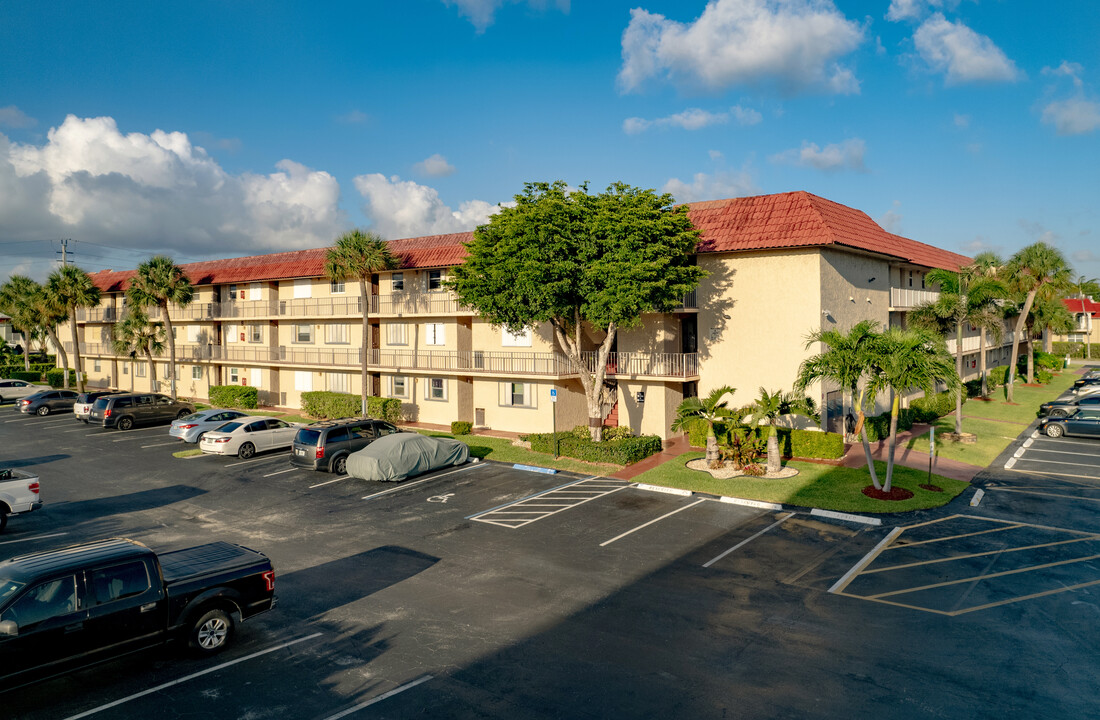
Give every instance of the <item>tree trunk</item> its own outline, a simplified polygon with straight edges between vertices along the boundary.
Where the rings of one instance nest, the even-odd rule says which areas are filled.
[[[146,356],[148,360],[148,368],[149,374],[150,392],[156,393],[158,389],[157,382],[155,376],[155,368],[151,351],[147,350],[146,352]]]
[[[599,399],[606,373],[607,358],[617,330],[617,325],[613,322],[608,324],[607,333],[597,352],[595,374],[590,374],[583,361],[581,346],[581,329],[582,321],[579,308],[574,308],[573,337],[569,336],[561,319],[557,318],[550,320],[556,338],[577,370],[586,396],[590,436],[593,442],[602,442],[602,425],[603,419]]]
[[[857,423],[854,433],[860,436],[868,467],[869,474],[875,489],[882,489],[875,469],[866,428],[866,416],[864,410],[865,387],[860,389],[859,394],[859,399],[857,407]]]
[[[714,429],[713,424],[709,424],[706,439],[706,449],[705,460],[708,466],[720,458],[720,454],[718,441]]]
[[[955,431],[956,435],[961,435],[962,431],[962,397],[965,387],[962,383],[963,359],[962,341],[963,339],[963,322],[958,322],[956,326],[956,369],[960,384],[956,392]]]
[[[983,398],[988,397],[987,376],[986,343],[986,332],[984,327],[979,328],[980,348],[979,352],[980,388],[980,393]]]
[[[894,462],[894,454],[896,443],[897,424],[898,420],[900,405],[900,396],[891,388],[891,415],[889,433],[886,475],[883,491],[889,493],[892,487],[892,478]]]
[[[363,306],[362,311],[361,391],[361,414],[367,417],[368,395],[368,360],[370,349],[369,318],[369,304],[370,298],[367,293],[366,278],[360,277],[359,282]]]
[[[164,315],[169,354],[169,366],[170,394],[173,400],[177,399],[176,375],[175,370],[175,350],[174,335],[169,312],[167,299],[159,305]],[[151,369],[151,375],[153,374]]]
[[[1042,333],[1043,351],[1047,353],[1052,353],[1053,349],[1052,344],[1052,334],[1049,328],[1045,328]]]
[[[781,468],[780,454],[779,449],[777,428],[773,423],[770,428],[767,443],[767,455],[766,472],[770,474],[779,472]]]
[[[58,349],[62,359],[62,365],[67,371],[68,365],[68,360],[66,352],[64,350],[63,345],[59,340],[52,328],[46,328],[47,335]]]
[[[1028,342],[1027,356],[1026,377],[1027,384],[1035,384],[1034,373],[1034,337],[1029,335]]]
[[[1037,290],[1029,291],[1026,297],[1024,306],[1020,315],[1017,320],[1013,335],[1012,350],[1010,359],[1008,372],[1006,376],[1006,397],[1009,402],[1013,402],[1013,385],[1015,377],[1015,369],[1019,348],[1020,337],[1034,301]]]
[[[22,334],[24,339],[24,345],[23,352],[25,371],[29,373],[30,337],[30,332],[28,328],[20,328]],[[67,367],[67,360],[66,365]]]
[[[74,361],[76,376],[77,387],[79,392],[84,393],[84,387],[81,357],[79,346],[75,306],[70,306],[69,318],[70,322],[72,339],[74,347]],[[65,388],[70,387],[66,381]]]

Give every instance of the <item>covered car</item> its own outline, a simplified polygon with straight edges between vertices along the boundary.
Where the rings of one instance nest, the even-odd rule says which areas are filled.
[[[469,448],[465,443],[449,438],[431,437],[415,433],[402,432],[379,438],[363,449],[353,453],[347,458],[346,471],[350,476],[371,481],[399,481],[444,467],[465,464],[469,459]]]

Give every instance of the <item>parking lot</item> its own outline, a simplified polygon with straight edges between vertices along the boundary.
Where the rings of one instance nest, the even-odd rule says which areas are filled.
[[[1068,479],[1000,468],[975,509],[969,491],[945,509],[889,519],[878,527],[647,491],[601,476],[528,472],[492,462],[473,463],[390,486],[289,467],[285,450],[242,461],[232,457],[172,458],[181,447],[163,427],[117,432],[85,426],[67,417],[24,417],[0,407],[0,465],[33,470],[41,475],[45,510],[12,519],[0,542],[2,556],[112,536],[130,536],[160,550],[224,539],[264,551],[277,567],[278,608],[243,625],[235,643],[216,659],[198,659],[167,650],[117,661],[3,695],[6,716],[24,718],[199,716],[223,718],[454,717],[847,717],[886,713],[891,717],[1090,716],[1098,666],[1096,613],[1100,611],[1095,508],[1079,499],[1095,491],[1087,478]]]

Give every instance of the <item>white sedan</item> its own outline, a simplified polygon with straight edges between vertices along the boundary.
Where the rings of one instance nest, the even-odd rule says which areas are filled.
[[[250,416],[228,422],[214,430],[207,431],[200,441],[199,446],[202,452],[211,454],[234,455],[244,459],[250,458],[257,453],[282,448],[289,448],[300,425],[288,423],[275,417]]]

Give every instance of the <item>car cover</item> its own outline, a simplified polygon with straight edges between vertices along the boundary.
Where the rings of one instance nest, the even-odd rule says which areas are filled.
[[[348,456],[346,470],[350,476],[371,481],[398,481],[444,467],[463,464],[469,460],[469,449],[467,445],[454,439],[425,436],[417,433],[403,432],[382,437],[370,443],[367,447]]]

